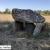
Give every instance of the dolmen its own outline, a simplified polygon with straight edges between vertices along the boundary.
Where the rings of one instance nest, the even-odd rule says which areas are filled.
[[[35,36],[40,33],[45,21],[45,18],[36,12],[29,9],[18,9],[14,8],[13,10],[12,8],[12,17],[13,17],[15,21],[15,25],[14,23],[13,28],[16,28],[13,30],[20,31],[25,31],[29,33],[30,33],[34,34],[32,35]]]

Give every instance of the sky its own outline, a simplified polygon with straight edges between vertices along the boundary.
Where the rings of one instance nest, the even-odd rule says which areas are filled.
[[[28,9],[37,10],[50,10],[50,0],[0,0],[0,10],[3,11],[7,8],[9,8],[11,10],[14,8],[24,9]]]

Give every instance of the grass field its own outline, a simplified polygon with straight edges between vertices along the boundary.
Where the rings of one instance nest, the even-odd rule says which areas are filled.
[[[47,44],[46,46],[49,46],[50,43],[50,38],[48,38],[48,33],[50,33],[47,28],[47,30],[43,31],[42,33],[40,33],[40,36],[37,37],[36,39],[35,38],[29,38],[29,39],[28,38],[23,38],[23,37],[30,37],[30,36],[28,36],[28,33],[22,33],[21,31],[20,33],[14,33],[12,31],[10,28],[12,28],[12,25],[11,24],[5,25],[4,24],[1,25],[0,23],[0,26],[1,28],[0,28],[0,43],[2,46],[3,44],[7,44],[8,43],[9,44],[9,43],[15,46],[13,46],[17,48],[18,47],[19,49],[21,45],[24,46],[23,44],[27,44],[29,49],[31,47],[31,50],[33,45],[33,49],[37,50],[37,49],[34,48],[34,46],[36,46],[36,48],[37,48],[37,45],[39,47],[39,45],[42,45],[45,46],[45,44]],[[13,22],[15,20],[12,18],[12,15],[9,14],[0,14],[0,22]],[[47,23],[50,23],[50,16],[44,16],[45,18]],[[3,28],[1,27],[2,25],[6,26],[6,28],[4,27]],[[46,50],[42,48],[41,46],[40,46],[41,48],[40,49],[42,49],[42,50]],[[38,39],[39,37],[40,39]],[[18,47],[18,45],[20,46]],[[25,47],[27,47],[26,45]],[[49,49],[46,47],[47,49]],[[2,38],[2,37],[4,37]],[[22,37],[20,38],[20,37]],[[25,42],[23,43],[23,42]],[[44,42],[46,42],[44,43]],[[31,43],[29,44],[29,43]],[[30,34],[30,33],[29,33]],[[20,43],[19,43],[20,42]],[[18,43],[19,43],[19,44]],[[17,47],[16,47],[17,46]],[[39,49],[38,50],[39,50]]]
[[[13,19],[11,14],[0,14],[0,22],[7,22],[6,25],[5,25],[5,23],[2,24],[0,23],[0,28],[3,25],[3,28],[2,29],[4,28],[4,30],[9,30],[12,27],[12,24],[9,24],[8,22],[13,22],[15,20]],[[48,33],[50,33],[50,16],[43,16],[45,18],[46,26],[44,28],[45,28],[44,31],[42,31],[42,35],[47,36]],[[7,26],[8,25],[8,27],[6,28],[4,26]],[[8,23],[8,24],[7,24]]]
[[[11,14],[0,14],[0,22],[11,22],[15,20],[13,19]]]
[[[49,15],[47,16],[42,16],[45,18],[45,22],[46,22],[50,23],[50,16]]]

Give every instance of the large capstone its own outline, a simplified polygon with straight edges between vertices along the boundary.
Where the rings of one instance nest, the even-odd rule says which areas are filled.
[[[28,10],[22,9],[13,9],[12,11],[12,15],[15,20],[18,21],[23,22],[36,23],[41,23],[45,21],[44,17],[43,17],[39,14],[29,9]]]

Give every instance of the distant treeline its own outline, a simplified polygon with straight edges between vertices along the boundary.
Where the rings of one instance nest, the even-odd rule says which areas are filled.
[[[50,11],[48,10],[42,10],[44,11],[38,10],[33,10],[42,15],[50,15]],[[11,10],[7,8],[8,9],[4,9],[6,10],[2,12],[1,10],[0,13],[1,14],[11,14],[13,12]]]
[[[0,14],[11,14],[12,13],[10,9],[6,8],[8,9],[5,9],[5,11],[0,11]]]
[[[46,10],[40,11],[42,10],[37,10],[36,12],[42,15],[50,15],[50,10]]]

